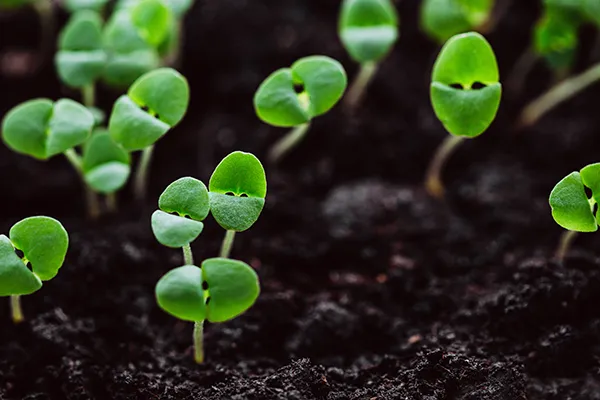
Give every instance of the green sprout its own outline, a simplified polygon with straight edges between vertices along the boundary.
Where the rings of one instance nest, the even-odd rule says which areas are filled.
[[[224,258],[212,258],[204,261],[200,268],[194,265],[187,265],[174,269],[162,277],[157,284],[155,290],[157,302],[164,311],[182,320],[194,322],[194,330],[193,334],[195,361],[201,364],[204,360],[203,331],[204,321],[215,323],[225,322],[234,318],[245,312],[254,304],[260,293],[260,286],[257,274],[250,266],[243,262]]]
[[[579,21],[571,15],[560,9],[547,8],[545,12],[536,25],[534,36],[534,48],[537,55],[543,58],[551,69],[555,71],[558,79],[561,77],[566,76],[573,63],[578,44],[578,37]]]
[[[67,252],[69,240],[67,232],[59,221],[49,217],[37,216],[24,219],[16,224],[10,229],[9,236],[0,235],[0,296],[10,296],[13,322],[18,323],[24,320],[20,302],[20,296],[32,294],[40,289],[43,281],[48,281],[55,277],[63,263]]]
[[[166,39],[172,24],[172,16],[170,8],[161,0],[140,0],[131,10],[131,17],[134,25],[138,30],[145,41],[155,47],[159,46]]]
[[[102,20],[99,14],[93,11],[81,11],[72,15],[69,21],[60,34],[58,48],[55,58],[55,62],[58,74],[62,82],[68,86],[82,89],[83,104],[89,107],[93,107],[95,103],[95,82],[102,76],[107,59],[107,53],[103,50],[102,35]]]
[[[209,182],[210,210],[217,223],[227,231],[221,248],[220,257],[227,258],[231,251],[236,232],[242,232],[250,228],[258,219],[264,206],[267,192],[267,184],[265,171],[260,161],[253,154],[237,151],[230,154],[219,163],[212,175]]]
[[[494,6],[494,0],[425,0],[422,4],[420,19],[421,26],[425,33],[432,38],[440,43],[444,43],[453,36],[472,30],[485,30],[486,25],[491,25],[491,16]]]
[[[562,263],[569,249],[571,244],[578,232],[597,232],[600,215],[596,210],[597,206],[600,200],[600,163],[587,165],[579,172],[573,172],[564,178],[555,186],[550,195],[549,201],[552,211],[552,215],[556,223],[567,230],[562,237],[555,258]],[[593,193],[589,199],[586,193],[586,187]]]
[[[346,49],[352,58],[361,65],[360,71],[350,88],[346,100],[348,107],[352,108],[357,105],[375,74],[382,59],[386,57],[399,37],[398,18],[397,12],[391,0],[343,0],[339,24],[339,35]]]
[[[204,227],[202,221],[209,215],[209,193],[203,182],[191,177],[185,177],[179,179],[168,186],[159,198],[159,209],[153,213],[151,221],[153,232],[157,240],[163,245],[174,248],[182,247],[184,258],[184,263],[191,266],[194,262],[190,244],[200,235]]]
[[[121,96],[115,103],[109,122],[109,130],[113,139],[128,151],[142,150],[143,152],[135,179],[135,192],[138,198],[144,198],[146,193],[148,172],[155,143],[171,129],[181,121],[187,110],[189,102],[189,87],[186,79],[176,71],[170,68],[162,68],[150,72],[142,76],[132,84],[126,95]]]
[[[433,197],[442,198],[445,190],[441,180],[442,169],[447,159],[465,138],[473,138],[482,134],[492,124],[498,110],[502,93],[497,62],[493,49],[483,36],[474,32],[453,36],[443,47],[434,65],[430,90],[431,101],[436,115],[450,134],[440,147],[434,157],[427,174],[425,184],[428,191]]]
[[[299,60],[289,68],[280,69],[271,74],[259,87],[254,97],[254,107],[259,118],[265,122],[277,127],[295,127],[292,131],[274,145],[270,152],[269,158],[270,162],[276,162],[291,149],[298,144],[308,131],[313,118],[326,113],[340,100],[347,86],[347,79],[345,71],[340,63],[326,56],[311,56]]]

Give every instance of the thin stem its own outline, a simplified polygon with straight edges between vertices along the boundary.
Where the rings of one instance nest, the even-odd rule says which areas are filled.
[[[600,79],[600,63],[593,66],[584,72],[563,81],[552,88],[532,102],[525,108],[521,115],[519,122],[520,127],[530,126],[535,123],[548,112],[557,106],[573,97]]]
[[[204,321],[199,321],[194,324],[193,338],[194,346],[194,357],[197,364],[202,364],[204,361],[203,337],[203,327]]]
[[[49,0],[37,0],[32,4],[38,15],[40,23],[40,51],[44,58],[52,52],[53,41],[54,39],[55,21],[53,9],[53,1]]]
[[[192,251],[191,246],[190,244],[187,244],[182,247],[183,252],[184,264],[187,265],[193,265],[194,263],[193,255]]]
[[[83,164],[81,158],[74,149],[67,149],[64,153],[67,159],[71,164],[78,174],[82,180],[84,184],[86,201],[87,207],[87,211],[90,218],[95,219],[101,215],[99,201],[97,194],[89,187],[85,181],[84,177],[83,168]]]
[[[540,58],[531,47],[528,47],[522,55],[517,60],[509,74],[508,79],[506,79],[506,87],[511,94],[517,94],[522,91],[526,78],[533,69]]]
[[[559,241],[559,246],[556,252],[555,257],[556,260],[561,263],[563,262],[570,248],[572,243],[577,236],[578,232],[569,230],[564,232],[561,236],[560,243]]]
[[[428,193],[435,198],[442,199],[444,196],[445,189],[441,177],[443,168],[451,154],[454,152],[458,145],[463,142],[464,138],[459,136],[449,135],[440,146],[436,152],[428,169],[425,181],[425,186]]]
[[[229,258],[232,248],[235,237],[236,231],[230,230],[228,230],[223,240],[220,252],[220,257],[225,258]]]
[[[20,323],[24,321],[24,317],[23,314],[19,295],[14,295],[10,297],[10,299],[12,315],[13,322],[16,324]]]
[[[374,62],[368,62],[361,65],[360,71],[352,83],[344,101],[347,109],[351,110],[357,107],[376,73],[378,68],[378,64]]]
[[[151,145],[143,150],[138,166],[135,178],[134,187],[135,195],[138,200],[142,200],[145,199],[147,191],[149,170],[151,162],[154,149],[154,145]]]
[[[118,205],[116,193],[112,192],[114,193],[110,193],[106,194],[105,199],[106,207],[110,213],[115,213],[118,209]]]
[[[87,107],[94,107],[95,105],[95,92],[96,92],[94,83],[90,83],[90,84],[85,86],[81,88],[83,104]]]
[[[83,165],[82,160],[81,158],[73,148],[72,148],[65,151],[64,154],[76,171],[80,176],[83,176]]]
[[[269,153],[268,159],[271,163],[275,164],[286,154],[300,142],[306,134],[310,127],[310,121],[294,128],[289,132],[272,147]]]

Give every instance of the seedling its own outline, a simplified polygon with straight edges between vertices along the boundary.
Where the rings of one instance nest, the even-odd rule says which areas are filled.
[[[430,90],[431,101],[436,115],[451,135],[444,141],[436,153],[428,170],[425,183],[428,192],[434,197],[442,198],[444,194],[444,187],[441,180],[441,172],[448,158],[465,138],[473,138],[482,134],[492,123],[499,107],[502,89],[499,79],[498,65],[492,48],[483,36],[474,32],[453,36],[443,47],[434,65]]]
[[[328,57],[322,56],[311,56],[299,60],[289,68],[280,69],[271,74],[259,87],[254,97],[254,107],[259,118],[269,124],[279,127],[295,127],[292,131],[274,145],[269,154],[269,159],[272,163],[277,161],[300,142],[307,132],[313,118],[326,113],[340,100],[347,86],[347,79],[345,71],[340,63]]]
[[[579,172],[573,172],[560,181],[551,192],[549,202],[552,209],[552,215],[556,223],[567,230],[562,237],[556,255],[557,260],[562,262],[578,232],[597,232],[600,215],[597,211],[597,205],[600,199],[600,163],[587,165]],[[586,187],[593,193],[589,199],[586,193]]]
[[[135,193],[138,198],[144,198],[146,192],[148,172],[155,143],[172,128],[180,122],[187,110],[189,102],[189,87],[186,79],[175,70],[168,68],[163,68],[148,73],[137,79],[129,89],[127,94],[120,97],[115,104],[109,122],[109,130],[113,139],[128,151],[143,150],[142,156],[136,173],[135,184]]]
[[[421,11],[421,26],[424,32],[429,36],[440,43],[444,43],[453,36],[472,30],[485,30],[485,25],[490,24],[491,15],[494,7],[494,0],[423,0]]]
[[[238,316],[250,308],[259,296],[260,288],[258,277],[255,271],[244,262],[223,258],[212,258],[204,261],[200,268],[194,265],[186,265],[175,269],[169,272],[160,279],[156,287],[156,298],[159,305],[164,311],[182,320],[195,323],[193,336],[195,361],[201,364],[204,360],[203,335],[203,327],[206,320],[215,323],[225,322]]]
[[[182,247],[184,258],[184,263],[191,266],[194,262],[190,244],[200,235],[204,227],[202,222],[209,214],[209,195],[206,186],[200,181],[191,177],[184,177],[174,182],[168,186],[159,198],[159,209],[152,214],[152,230],[157,240],[165,246],[175,248]]]
[[[102,76],[107,59],[107,53],[103,50],[102,37],[102,19],[98,13],[93,11],[81,11],[72,15],[68,23],[60,34],[58,46],[59,50],[56,54],[55,61],[58,74],[62,82],[71,87],[81,89],[84,104],[88,107],[93,107],[95,103],[95,83]]]
[[[393,3],[389,0],[344,0],[341,11],[339,26],[339,34],[342,42],[352,58],[361,65],[360,71],[350,88],[346,99],[346,103],[351,109],[357,105],[375,74],[382,59],[386,57],[399,37],[398,16]]]
[[[237,151],[230,154],[221,161],[211,176],[209,184],[210,208],[213,216],[219,225],[227,231],[221,248],[220,257],[229,258],[236,232],[241,232],[247,230],[257,221],[264,206],[267,192],[267,184],[265,171],[260,161],[253,154]]]
[[[16,224],[10,229],[9,237],[0,234],[0,296],[10,296],[13,322],[18,323],[24,320],[20,302],[20,296],[34,293],[40,289],[43,281],[48,281],[55,277],[63,263],[67,252],[69,239],[66,231],[59,221],[49,217],[38,216],[24,219]]]

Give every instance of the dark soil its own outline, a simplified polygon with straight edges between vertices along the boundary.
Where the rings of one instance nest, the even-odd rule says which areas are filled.
[[[567,173],[599,160],[600,115],[595,87],[544,118],[536,127],[517,134],[513,128],[521,106],[551,84],[551,75],[540,66],[532,72],[523,93],[506,94],[497,120],[487,134],[464,145],[447,166],[447,203],[434,202],[422,190],[423,173],[434,149],[446,135],[428,104],[429,71],[438,49],[418,31],[418,0],[402,0],[398,5],[403,20],[401,41],[381,69],[361,109],[347,117],[340,108],[317,120],[306,141],[277,169],[270,168],[268,204],[258,224],[238,237],[232,255],[253,265],[261,276],[263,292],[255,306],[241,317],[227,323],[206,327],[207,363],[195,366],[191,352],[191,324],[177,321],[157,308],[152,289],[162,274],[182,263],[180,252],[157,245],[148,224],[161,190],[176,178],[190,174],[206,181],[217,162],[232,150],[252,151],[260,157],[284,131],[262,124],[252,112],[252,94],[265,75],[305,55],[326,54],[341,59],[351,76],[357,71],[335,36],[339,0],[199,0],[187,18],[185,54],[182,69],[192,85],[193,102],[184,123],[160,142],[152,172],[151,194],[146,204],[135,203],[127,190],[121,197],[121,212],[98,222],[86,222],[80,184],[64,158],[44,163],[0,149],[1,232],[26,215],[47,214],[62,220],[71,235],[70,253],[60,274],[36,294],[22,298],[27,322],[18,326],[11,324],[7,299],[0,312],[0,399],[170,399],[477,400],[600,399],[600,280],[599,235],[581,235],[564,267],[551,261],[561,230],[551,219],[546,197],[554,184]],[[535,0],[516,0],[490,37],[505,77],[526,46],[538,11]],[[41,68],[28,74],[0,76],[0,114],[29,97],[76,96],[59,85],[49,59]],[[37,44],[34,13],[24,11],[0,18],[0,53],[30,50]],[[216,255],[224,232],[210,219],[206,231],[193,246],[197,260]],[[589,63],[590,40],[585,36],[579,70]],[[117,93],[101,91],[101,105],[108,111]]]

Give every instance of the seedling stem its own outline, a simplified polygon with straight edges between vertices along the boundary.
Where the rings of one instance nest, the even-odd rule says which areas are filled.
[[[231,230],[227,230],[226,234],[223,241],[221,248],[220,255],[221,258],[229,258],[232,248],[236,232],[236,231]]]
[[[463,142],[464,138],[459,136],[449,135],[439,147],[428,169],[425,182],[425,186],[428,193],[432,196],[439,199],[443,199],[445,190],[441,177],[442,170],[449,157],[455,150],[459,144]]]
[[[572,243],[577,236],[578,232],[569,230],[562,233],[560,241],[559,246],[555,255],[555,259],[560,263],[563,262],[570,248]]]
[[[289,132],[271,148],[268,159],[272,164],[276,164],[279,160],[293,148],[301,141],[308,131],[310,127],[310,121],[294,128]]]
[[[571,78],[565,80],[555,86],[527,106],[521,115],[519,123],[519,127],[526,127],[534,124],[548,112],[560,104],[568,100],[582,91],[595,82],[600,80],[600,62],[580,74]]]
[[[105,200],[107,210],[111,213],[117,212],[118,208],[116,193],[110,193],[106,195]]]
[[[193,339],[194,345],[194,354],[195,360],[197,364],[202,364],[204,361],[203,338],[203,327],[204,321],[197,321],[194,325]]]
[[[73,167],[77,172],[81,178],[84,183],[88,214],[90,218],[95,219],[100,216],[100,208],[97,194],[85,183],[81,158],[74,149],[71,148],[65,151],[64,154]]]
[[[20,297],[19,295],[14,295],[10,297],[10,298],[13,322],[16,324],[20,323],[24,321],[24,318],[21,306]]]
[[[190,244],[187,244],[182,247],[184,260],[184,265],[193,265],[194,263],[193,255],[192,251],[191,246]]]
[[[152,158],[154,147],[154,145],[151,145],[143,150],[136,174],[134,186],[135,194],[138,200],[142,200],[145,199],[147,191],[147,184],[149,169]]]
[[[378,70],[378,64],[375,62],[368,62],[361,65],[359,73],[355,78],[351,86],[345,99],[345,105],[347,109],[351,110],[357,107],[370,83]]]
[[[89,83],[91,84],[85,86],[81,89],[82,91],[82,98],[83,104],[87,107],[94,107],[95,105],[95,84],[93,83]]]

